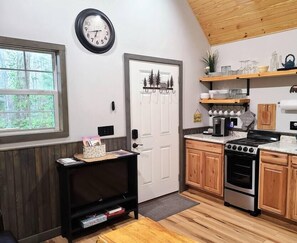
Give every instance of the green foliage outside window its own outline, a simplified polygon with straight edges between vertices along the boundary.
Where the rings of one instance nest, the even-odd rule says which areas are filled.
[[[48,92],[56,90],[54,77],[53,56],[51,53],[41,53],[17,50],[3,49],[0,48],[0,129],[8,129],[27,130],[32,129],[55,128],[55,99],[54,94]]]

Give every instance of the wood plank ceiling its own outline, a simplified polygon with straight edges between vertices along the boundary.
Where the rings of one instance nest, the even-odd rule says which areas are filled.
[[[211,45],[221,44],[260,36],[295,28],[297,28],[297,0],[188,0],[188,1],[208,40]]]

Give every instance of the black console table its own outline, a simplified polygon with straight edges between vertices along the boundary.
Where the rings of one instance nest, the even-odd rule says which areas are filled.
[[[70,243],[74,238],[91,233],[105,226],[112,221],[124,216],[134,211],[134,217],[138,220],[138,201],[137,178],[137,153],[132,152],[128,155],[120,156],[116,158],[111,158],[99,161],[88,163],[84,163],[69,165],[64,165],[57,162],[57,167],[59,176],[60,198],[61,220],[61,232],[62,236],[67,238]],[[93,215],[104,214],[107,210],[118,206],[124,208],[125,212],[121,214],[110,217],[104,222],[85,228],[81,227],[81,220]],[[77,195],[75,195],[75,191],[83,190],[86,196],[79,200],[77,200]],[[90,186],[90,191],[96,191],[98,195],[98,201],[96,196],[88,192],[88,183],[92,184],[91,178],[97,182]],[[108,184],[106,190],[101,193],[97,192],[103,189],[105,184]],[[101,178],[105,178],[102,183],[98,183]],[[114,185],[118,186],[119,188],[114,189]],[[83,185],[79,185],[80,180]],[[121,186],[115,184],[125,184]],[[99,188],[94,188],[96,184]],[[75,201],[80,203],[75,205]],[[98,173],[99,177],[95,178]],[[125,188],[121,191],[121,187]],[[82,179],[84,176],[86,180]]]

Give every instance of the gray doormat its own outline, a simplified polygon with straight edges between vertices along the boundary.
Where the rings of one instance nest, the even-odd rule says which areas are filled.
[[[174,214],[176,214],[189,208],[197,205],[200,204],[196,202],[182,196],[181,196],[177,193],[173,193],[145,202],[139,204],[139,213],[144,216],[148,217],[156,221],[158,221],[166,218]]]

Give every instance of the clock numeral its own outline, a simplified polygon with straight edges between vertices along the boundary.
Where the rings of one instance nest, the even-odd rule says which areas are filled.
[[[101,44],[104,44],[104,42],[102,38],[101,40]]]
[[[87,38],[90,38],[90,34],[88,32],[87,34]]]
[[[99,45],[99,41],[97,39],[96,44]]]
[[[105,24],[104,29],[106,29],[107,31],[107,26]]]
[[[105,36],[104,39],[107,40],[107,36]]]
[[[94,38],[91,38],[92,43],[94,40]]]
[[[108,30],[107,32],[106,30],[106,36],[110,35],[109,34]]]
[[[87,29],[89,28],[85,27],[85,31],[89,30]]]

